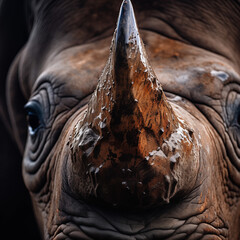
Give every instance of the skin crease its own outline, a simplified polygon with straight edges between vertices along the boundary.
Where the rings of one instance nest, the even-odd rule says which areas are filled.
[[[239,47],[236,43],[239,38],[238,30],[234,27],[238,21],[239,6],[233,1],[227,1],[216,16],[208,1],[194,2],[192,6],[190,1],[169,1],[166,5],[152,1],[144,14],[143,10],[145,6],[143,2],[133,2],[135,9],[141,36],[145,45],[149,61],[166,95],[167,100],[178,119],[187,129],[191,129],[196,164],[188,161],[189,167],[184,168],[184,176],[177,170],[179,179],[196,174],[191,180],[192,184],[186,185],[189,179],[184,180],[184,192],[179,196],[173,197],[168,204],[146,209],[134,209],[129,213],[124,202],[120,209],[110,205],[111,199],[105,202],[105,195],[100,199],[92,197],[91,178],[82,179],[79,173],[74,171],[71,148],[73,133],[79,134],[75,128],[82,121],[90,99],[108,59],[111,42],[120,3],[110,7],[106,2],[96,3],[100,6],[106,6],[101,13],[92,12],[86,24],[82,22],[89,14],[85,9],[94,9],[94,4],[90,1],[81,4],[75,0],[68,4],[63,1],[59,4],[52,2],[39,1],[31,5],[36,8],[35,19],[28,42],[15,59],[8,76],[8,92],[13,92],[8,97],[8,108],[14,135],[20,150],[23,154],[23,174],[25,183],[30,192],[36,216],[44,239],[220,239],[239,239],[239,187],[240,183],[239,170],[239,126],[236,119],[239,104]],[[41,105],[44,127],[38,130],[38,136],[28,134],[27,141],[25,130],[18,127],[27,125],[19,104],[36,101]],[[199,14],[206,17],[202,23],[196,16],[194,6],[198,8]],[[145,17],[154,6],[151,17]],[[231,24],[227,29],[224,22]],[[226,39],[227,30],[230,37]],[[233,13],[230,20],[229,12]],[[222,21],[223,15],[227,21]],[[42,34],[49,31],[49,35]],[[183,168],[180,163],[179,170]],[[222,4],[218,1],[214,4]]]

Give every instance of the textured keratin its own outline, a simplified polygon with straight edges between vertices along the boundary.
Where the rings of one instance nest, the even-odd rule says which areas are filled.
[[[192,188],[196,180],[199,163],[198,157],[199,145],[190,135],[191,130],[175,115],[171,106],[167,101],[159,82],[148,61],[144,47],[137,28],[131,2],[123,2],[115,34],[112,43],[110,57],[89,103],[84,118],[77,123],[74,130],[70,141],[72,150],[73,164],[77,179],[72,181],[79,181],[78,176],[88,181],[89,192],[86,192],[85,186],[74,190],[86,197],[94,196],[100,201],[104,201],[114,206],[123,206],[127,208],[133,208],[137,207],[144,208],[169,202],[171,198]]]

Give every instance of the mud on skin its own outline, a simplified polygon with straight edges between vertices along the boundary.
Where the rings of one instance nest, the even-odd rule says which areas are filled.
[[[238,240],[240,235],[239,225],[240,169],[239,157],[240,105],[240,51],[239,47],[240,31],[237,27],[240,20],[240,4],[233,0],[211,2],[207,1],[132,1],[128,0],[111,2],[107,0],[97,1],[48,1],[43,0],[30,3],[26,1],[28,20],[28,40],[12,64],[7,79],[7,123],[23,156],[22,171],[25,184],[30,193],[42,239],[118,239],[141,240],[145,239],[186,240]],[[28,123],[28,137],[23,130]],[[26,117],[19,109],[23,109],[25,104]]]

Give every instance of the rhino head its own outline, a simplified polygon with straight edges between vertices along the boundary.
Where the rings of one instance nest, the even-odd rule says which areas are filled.
[[[31,194],[34,210],[44,239],[197,239],[239,239],[239,225],[240,165],[239,161],[240,101],[239,75],[235,64],[219,54],[145,30],[139,32],[130,0],[124,0],[121,7],[116,29],[112,40],[109,54],[110,37],[59,49],[57,44],[48,45],[51,50],[33,64],[29,59],[36,50],[33,39],[38,35],[34,34],[13,67],[9,78],[14,79],[16,75],[21,75],[20,82],[24,96],[31,95],[25,107],[29,131],[23,159],[23,174],[25,183]],[[17,130],[16,138],[21,142],[21,132]],[[100,69],[104,69],[97,82]],[[15,119],[15,129],[20,128]],[[8,100],[14,106],[14,100]],[[141,36],[146,44],[146,49]]]

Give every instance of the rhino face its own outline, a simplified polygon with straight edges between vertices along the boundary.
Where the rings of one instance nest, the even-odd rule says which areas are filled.
[[[240,179],[239,170],[240,92],[239,61],[236,47],[235,52],[232,48],[237,32],[232,28],[232,34],[225,42],[217,35],[215,45],[210,30],[206,29],[199,35],[205,25],[194,19],[196,28],[192,32],[192,37],[186,26],[179,23],[179,19],[185,21],[193,19],[190,3],[168,3],[160,10],[161,3],[151,3],[153,17],[143,18],[143,9],[137,8],[141,29],[139,33],[131,2],[124,0],[121,7],[116,30],[112,38],[108,34],[114,30],[109,20],[116,13],[115,6],[109,15],[92,15],[90,21],[105,20],[106,30],[100,29],[102,22],[93,26],[87,23],[93,29],[91,33],[74,22],[81,21],[79,14],[85,14],[84,7],[93,8],[92,3],[76,3],[48,6],[39,3],[39,17],[32,29],[32,33],[27,44],[13,65],[9,78],[18,80],[22,95],[28,100],[25,106],[29,131],[23,156],[23,173],[25,184],[30,191],[36,216],[44,239],[235,239],[239,237],[239,209]],[[54,23],[59,23],[62,31],[51,28],[50,16],[61,8],[72,12],[70,25],[66,19],[70,19],[67,11],[57,15],[63,20],[56,19]],[[20,148],[24,147],[24,137],[18,124],[21,118],[13,120]],[[222,16],[234,6],[236,11],[240,12],[239,4],[230,1],[221,12]],[[51,30],[48,37],[41,35],[45,29]],[[208,25],[224,26],[214,20]],[[171,6],[175,11],[176,19],[172,18]],[[10,99],[10,104],[14,113],[14,101]],[[204,4],[193,3],[200,9]],[[142,2],[142,6],[148,11],[148,7]],[[182,11],[187,5],[189,11]],[[79,10],[73,13],[74,6]]]

